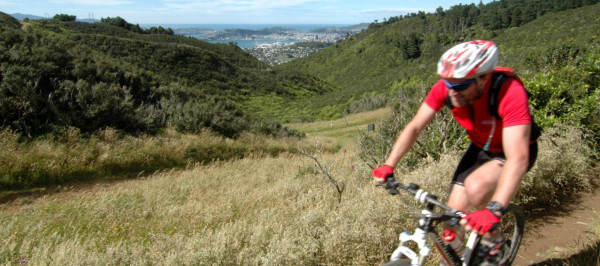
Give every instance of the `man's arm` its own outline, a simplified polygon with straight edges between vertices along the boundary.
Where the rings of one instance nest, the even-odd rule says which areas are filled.
[[[521,125],[504,128],[502,142],[506,161],[501,173],[496,189],[492,197],[491,201],[497,201],[506,208],[516,193],[529,165],[529,144],[531,125],[527,124],[528,125]]]
[[[491,200],[500,203],[505,209],[516,193],[529,164],[529,141],[531,125],[519,125],[510,127],[503,128],[503,147],[506,160],[502,168],[496,188]],[[483,209],[468,214],[461,220],[460,224],[464,226],[466,230],[473,230],[480,234],[484,234],[491,230],[493,231],[500,222],[501,213],[490,210]]]
[[[396,165],[401,159],[410,149],[414,144],[420,134],[431,121],[435,117],[436,111],[425,103],[423,103],[413,118],[406,126],[402,132],[397,139],[394,145],[390,154],[384,164],[395,168]]]

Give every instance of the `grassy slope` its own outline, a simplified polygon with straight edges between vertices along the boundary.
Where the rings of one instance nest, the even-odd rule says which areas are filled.
[[[372,185],[360,165],[351,158],[350,152],[319,156],[328,165],[333,176],[347,185],[341,203],[337,204],[336,191],[326,178],[316,171],[310,159],[294,155],[266,158],[246,159],[197,167],[188,170],[157,173],[142,179],[111,185],[99,185],[90,189],[80,190],[67,188],[61,193],[37,199],[23,198],[12,204],[0,206],[1,237],[0,260],[12,263],[25,259],[32,264],[41,264],[51,261],[57,264],[243,264],[345,264],[353,262],[371,264],[381,262],[386,255],[378,249],[390,251],[399,229],[393,225],[406,222],[407,218],[388,212],[399,202]]]
[[[311,159],[299,155],[287,154],[275,157],[249,158],[212,164],[204,166],[197,165],[185,170],[157,172],[143,178],[112,184],[100,184],[88,188],[64,187],[57,193],[38,198],[21,198],[9,204],[0,205],[0,261],[14,264],[25,261],[35,265],[48,263],[59,264],[185,264],[230,264],[243,265],[266,264],[367,264],[371,265],[383,262],[394,248],[399,232],[415,227],[412,213],[419,209],[408,197],[403,198],[393,197],[371,183],[368,169],[353,157],[354,149],[344,152],[316,154],[333,178],[344,183],[345,189],[339,204],[336,190],[327,178],[319,172]],[[445,200],[447,181],[459,159],[459,154],[446,155],[438,162],[430,162],[420,169],[401,176],[402,182],[418,182]],[[551,162],[557,152],[566,157],[573,156],[579,144],[560,137],[554,140],[559,147],[548,141],[543,141],[541,160]],[[600,232],[595,231],[595,241],[600,243]]]
[[[342,118],[333,120],[302,123],[285,124],[289,127],[300,131],[306,133],[307,137],[312,138],[314,137],[331,139],[341,147],[350,147],[356,144],[356,139],[360,136],[360,132],[366,132],[368,124],[374,123],[388,116],[391,112],[390,107],[356,114],[349,115]]]
[[[336,90],[323,96],[306,98],[290,104],[301,110],[295,114],[306,115],[301,108],[321,110],[336,107],[335,112],[343,111],[346,105],[366,95],[385,93],[392,85],[396,81],[417,77],[424,79],[431,75],[436,60],[427,55],[427,60],[414,60],[408,61],[401,58],[400,53],[394,42],[399,36],[415,31],[425,31],[424,26],[420,20],[404,20],[396,23],[361,33],[347,40],[341,41],[313,55],[295,60],[279,67],[283,69],[300,69],[337,86]],[[312,112],[312,116],[328,116],[327,112],[318,112]]]

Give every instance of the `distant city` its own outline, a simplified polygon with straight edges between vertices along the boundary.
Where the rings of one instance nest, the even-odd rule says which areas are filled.
[[[221,29],[217,30],[210,28],[211,25],[198,25],[195,27],[184,27],[174,28],[175,34],[191,37],[214,43],[226,43],[240,47],[258,59],[271,65],[281,64],[317,52],[338,41],[356,34],[367,28],[369,24],[348,25],[285,25],[281,26],[273,25],[229,25],[233,28],[227,28],[220,25]]]

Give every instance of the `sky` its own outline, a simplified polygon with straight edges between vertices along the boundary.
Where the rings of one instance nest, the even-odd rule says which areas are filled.
[[[171,24],[349,24],[370,23],[376,20],[380,22],[390,17],[419,11],[434,12],[436,8],[441,7],[445,9],[458,4],[479,4],[480,0],[446,0],[442,1],[422,0],[44,0],[0,0],[0,11],[9,14],[21,13],[50,18],[57,14],[75,15],[78,19],[114,17],[120,16],[130,23],[143,25],[154,24],[162,25]],[[484,4],[493,0],[483,0]]]

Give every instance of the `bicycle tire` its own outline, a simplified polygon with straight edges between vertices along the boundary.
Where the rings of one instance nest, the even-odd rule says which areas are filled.
[[[403,259],[399,259],[401,260],[392,261],[382,264],[382,266],[410,266],[412,265],[410,260]]]
[[[508,248],[503,256],[506,260],[501,265],[511,265],[516,257],[518,251],[522,240],[525,224],[525,216],[522,210],[518,205],[510,204],[506,209],[506,211],[501,220],[501,225],[496,229],[501,231],[505,241],[504,245],[508,245]],[[475,252],[472,253],[472,258],[470,261],[469,265],[479,265],[482,263],[480,258],[477,258],[477,251],[479,248],[480,243],[478,242],[475,246]]]

